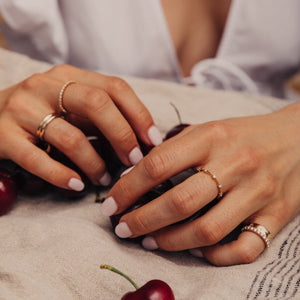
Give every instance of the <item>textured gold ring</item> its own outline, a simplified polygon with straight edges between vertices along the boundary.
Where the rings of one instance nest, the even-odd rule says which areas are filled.
[[[212,180],[216,183],[217,189],[218,190],[217,199],[221,199],[223,197],[222,186],[219,182],[215,175],[207,169],[203,168],[198,167],[200,168],[196,168],[194,169],[198,172],[202,172],[210,176]]]
[[[62,114],[66,114],[67,112],[67,111],[64,106],[63,103],[63,98],[66,88],[72,84],[75,84],[76,82],[77,81],[69,80],[71,81],[67,81],[62,87],[59,93],[58,103],[59,109],[59,113]]]
[[[241,230],[241,232],[248,231],[252,232],[259,236],[263,241],[264,243],[266,248],[269,248],[270,246],[270,239],[268,238],[270,234],[270,233],[266,228],[265,226],[255,223],[251,223],[251,224],[244,226]]]
[[[51,113],[44,118],[39,125],[36,133],[39,139],[43,141],[44,139],[45,130],[48,125],[56,118],[61,117],[59,114],[55,113]]]

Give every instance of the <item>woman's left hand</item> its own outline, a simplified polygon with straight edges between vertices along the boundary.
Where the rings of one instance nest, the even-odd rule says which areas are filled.
[[[115,184],[108,194],[101,210],[104,215],[118,214],[125,210],[153,187],[167,179],[189,168],[204,168],[209,170],[222,185],[221,189],[224,194],[218,203],[202,216],[189,223],[171,225],[189,217],[216,198],[218,191],[215,181],[207,173],[198,172],[144,206],[124,215],[116,229],[116,233],[123,238],[146,235],[142,245],[149,249],[160,249],[171,251],[190,249],[201,251],[206,259],[216,265],[229,265],[253,262],[266,247],[262,238],[252,232],[245,231],[240,234],[237,240],[224,244],[218,243],[226,236],[241,224],[259,223],[270,231],[270,240],[300,211],[300,137],[299,133],[300,123],[300,103],[295,103],[279,111],[266,115],[228,119],[190,126],[179,134],[153,149],[149,154]]]

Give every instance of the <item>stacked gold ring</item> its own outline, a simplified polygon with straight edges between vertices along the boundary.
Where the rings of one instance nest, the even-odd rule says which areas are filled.
[[[248,231],[252,232],[259,236],[263,241],[265,245],[266,248],[269,248],[270,246],[270,241],[269,237],[270,233],[266,228],[265,226],[255,223],[251,223],[251,224],[244,226],[241,230],[241,232]]]
[[[39,126],[36,133],[39,139],[43,141],[44,139],[45,130],[48,125],[56,118],[61,117],[59,114],[55,113],[51,113],[44,118],[39,125]]]

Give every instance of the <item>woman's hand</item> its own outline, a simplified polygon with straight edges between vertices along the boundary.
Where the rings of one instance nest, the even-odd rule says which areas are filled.
[[[122,79],[82,70],[66,65],[55,67],[43,74],[36,74],[18,84],[0,92],[0,159],[10,159],[28,171],[57,186],[67,189],[81,190],[83,186],[80,176],[74,171],[53,159],[35,145],[38,143],[37,130],[41,122],[46,116],[59,110],[58,100],[61,89],[68,80],[75,80],[76,84],[69,85],[65,90],[63,96],[63,106],[68,112],[65,119],[61,118],[56,118],[47,125],[44,136],[45,141],[54,146],[66,155],[96,184],[108,185],[111,176],[106,172],[105,163],[91,145],[86,137],[85,133],[101,132],[109,141],[124,164],[128,166],[135,164],[143,157],[137,139],[138,138],[147,145],[159,144],[161,139],[150,114],[127,83]]]
[[[123,216],[116,228],[116,234],[123,238],[147,235],[143,242],[144,247],[150,249],[158,248],[169,251],[189,249],[197,253],[201,252],[207,260],[216,265],[228,265],[252,262],[266,248],[263,239],[251,232],[245,231],[240,234],[237,240],[224,244],[218,243],[226,236],[244,222],[245,224],[256,223],[263,225],[270,231],[272,239],[300,210],[300,137],[299,133],[300,123],[300,103],[296,103],[277,112],[266,115],[229,119],[192,126],[155,148],[129,172],[114,185],[102,206],[103,215],[119,214],[155,185],[186,169],[198,167],[207,169],[216,176],[218,182],[222,185],[221,189],[224,194],[220,201],[201,217],[189,223],[174,224],[187,218],[215,199],[219,191],[213,178],[204,172],[198,172],[146,205]]]

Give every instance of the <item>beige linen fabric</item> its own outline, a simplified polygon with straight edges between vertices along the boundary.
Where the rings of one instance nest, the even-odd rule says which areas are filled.
[[[39,198],[19,197],[18,202],[10,213],[0,217],[0,299],[101,299],[105,300],[120,299],[123,294],[133,289],[126,280],[111,272],[99,269],[99,265],[104,263],[113,265],[130,275],[141,286],[151,279],[158,278],[164,280],[173,288],[176,300],[219,299],[299,299],[300,267],[300,216],[296,218],[281,231],[272,242],[270,249],[266,251],[252,264],[227,267],[215,267],[201,259],[195,258],[184,252],[174,253],[148,252],[134,244],[118,240],[112,233],[108,218],[101,216],[98,203],[95,203],[95,195],[91,194],[79,201],[62,201],[49,194]],[[128,78],[129,82],[152,113],[160,129],[165,132],[177,123],[177,117],[169,102],[174,102],[180,111],[184,122],[195,123],[228,117],[266,113],[284,106],[289,103],[281,100],[241,94],[214,91],[182,86],[166,82]],[[32,73],[46,71],[50,66],[0,48],[0,88],[6,87],[19,81]]]

